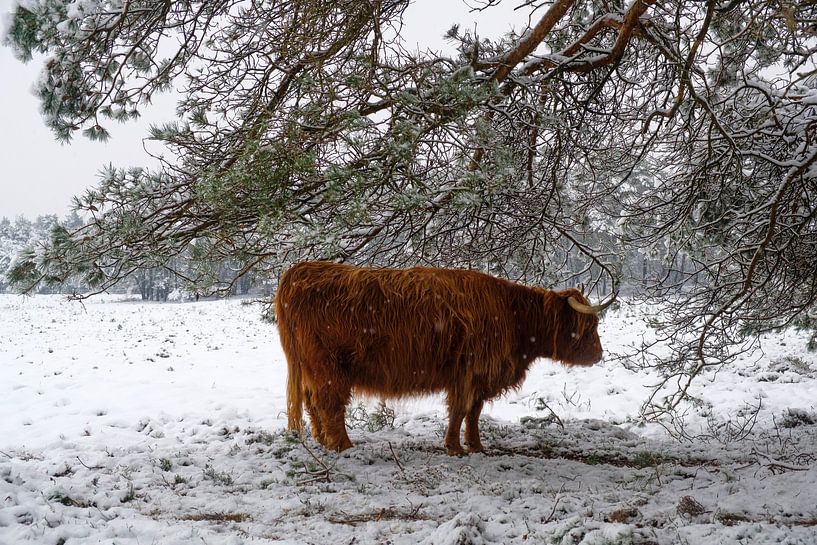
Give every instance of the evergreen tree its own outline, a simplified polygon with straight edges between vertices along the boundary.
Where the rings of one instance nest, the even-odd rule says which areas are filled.
[[[40,215],[32,221],[23,216],[19,216],[12,222],[6,217],[0,218],[0,294],[8,289],[8,281],[5,274],[14,266],[16,260],[23,262],[33,256],[38,247],[42,247],[50,237],[50,232],[58,222],[57,215]],[[65,218],[65,222],[76,227],[82,224],[73,222],[79,217],[74,213]],[[42,285],[37,288],[41,291],[52,289],[47,285]]]

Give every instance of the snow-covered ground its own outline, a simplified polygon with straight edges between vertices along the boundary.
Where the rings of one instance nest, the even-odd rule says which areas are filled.
[[[534,365],[523,388],[486,407],[482,424],[486,453],[451,459],[442,447],[446,410],[438,397],[388,403],[394,413],[380,411],[377,400],[364,400],[351,419],[354,448],[338,455],[284,432],[286,367],[274,327],[259,320],[260,308],[237,300],[155,304],[100,297],[81,305],[57,296],[20,297],[0,294],[0,545],[317,543],[470,544],[534,543],[600,545],[690,543],[817,544],[817,354],[806,351],[804,335],[795,331],[763,338],[763,351],[730,370],[702,378],[693,392],[702,402],[688,414],[688,425],[709,438],[681,444],[662,436],[659,426],[638,426],[637,412],[654,377],[629,371],[612,359],[588,369],[566,369],[544,360]],[[625,306],[605,317],[600,331],[605,348],[614,352],[647,331],[636,309]],[[761,401],[752,433],[740,433],[748,410]]]

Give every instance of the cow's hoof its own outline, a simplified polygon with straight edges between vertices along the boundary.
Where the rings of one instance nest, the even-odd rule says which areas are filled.
[[[484,446],[480,443],[476,443],[478,444],[467,444],[468,452],[473,453],[480,453],[485,451]]]
[[[466,455],[466,453],[462,448],[461,446],[447,446],[446,448],[448,456],[462,456]]]
[[[350,448],[353,446],[352,442],[347,438],[339,440],[328,439],[324,445],[327,449],[336,451],[341,452]]]

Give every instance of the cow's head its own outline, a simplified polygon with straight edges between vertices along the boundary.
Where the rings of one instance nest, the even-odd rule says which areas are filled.
[[[601,305],[591,305],[584,295],[578,289],[568,289],[556,292],[560,314],[557,337],[556,355],[559,360],[568,365],[590,366],[601,360],[603,352],[598,332],[598,314],[612,303],[615,299],[615,295],[608,301]]]

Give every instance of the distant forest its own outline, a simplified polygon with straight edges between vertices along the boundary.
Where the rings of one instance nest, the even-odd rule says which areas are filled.
[[[32,220],[24,216],[19,216],[12,220],[5,217],[0,218],[0,293],[10,293],[14,291],[9,285],[6,273],[18,257],[33,250],[50,239],[53,228],[58,225],[70,231],[77,229],[83,225],[84,221],[75,211],[61,219],[55,214],[41,215]],[[139,296],[144,300],[162,301],[173,300],[192,300],[207,294],[198,292],[180,277],[173,273],[171,269],[183,270],[184,256],[177,256],[166,266],[160,266],[134,271],[121,282],[108,291],[116,293],[129,293]],[[232,285],[229,294],[234,295],[245,295],[250,294],[263,295],[272,293],[272,287],[269,283],[256,279],[251,270]],[[79,293],[87,291],[90,287],[72,282],[61,285],[42,285],[37,288],[36,293]],[[217,268],[222,269],[222,276],[228,277],[234,272],[229,262],[213,264]]]

